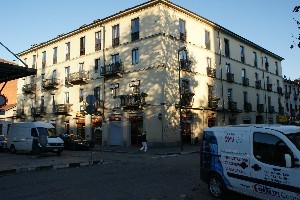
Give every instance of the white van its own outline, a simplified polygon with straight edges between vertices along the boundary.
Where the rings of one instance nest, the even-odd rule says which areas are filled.
[[[53,152],[60,155],[64,147],[64,143],[62,139],[56,135],[55,127],[52,124],[43,122],[20,122],[18,123],[13,123],[10,128],[8,133],[7,148],[9,148],[12,153],[19,151],[23,151],[32,152],[36,150],[39,152]]]
[[[300,200],[300,127],[294,126],[272,125],[237,125],[232,126],[205,128],[203,136],[201,149],[200,176],[202,180],[208,184],[211,195],[217,198],[221,198],[226,194],[226,190],[232,190],[262,199],[279,199]]]

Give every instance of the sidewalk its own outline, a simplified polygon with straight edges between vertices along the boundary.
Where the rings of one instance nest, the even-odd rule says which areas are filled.
[[[111,153],[118,154],[122,156],[132,156],[132,154],[136,154],[138,156],[148,157],[150,158],[154,156],[177,155],[182,155],[196,153],[200,152],[200,145],[184,145],[182,152],[180,147],[164,148],[148,148],[147,153],[139,152],[139,147],[122,147],[116,146],[104,147],[96,145],[93,151],[74,151],[64,150],[59,158],[57,155],[51,153],[43,154],[39,156],[32,156],[28,154],[13,154],[6,152],[0,152],[0,176],[17,173],[33,171],[50,170],[55,170],[65,168],[73,167],[77,167],[100,164],[105,164],[109,162],[109,158],[113,158],[112,157]]]

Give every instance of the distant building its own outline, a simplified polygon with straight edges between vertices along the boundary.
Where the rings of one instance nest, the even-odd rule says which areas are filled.
[[[88,139],[92,137],[95,142],[104,145],[117,145],[130,146],[138,144],[138,134],[145,129],[148,134],[149,145],[178,145],[181,141],[188,144],[196,142],[205,127],[219,125],[247,123],[277,123],[284,102],[281,57],[215,23],[208,20],[167,0],[152,0],[135,7],[130,8],[103,19],[95,20],[94,22],[40,44],[35,45],[18,54],[31,67],[37,69],[37,76],[27,77],[18,81],[18,110],[23,111],[20,121],[36,119],[55,124],[59,134],[72,131]],[[91,94],[95,96],[94,108],[89,105],[86,97]],[[180,118],[182,122],[182,139],[180,135]],[[87,113],[93,112],[92,116]],[[162,117],[158,118],[160,112]],[[180,116],[180,106],[182,111]]]

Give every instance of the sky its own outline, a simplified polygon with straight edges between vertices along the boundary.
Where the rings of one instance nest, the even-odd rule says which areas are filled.
[[[218,24],[268,50],[286,59],[282,62],[283,74],[292,80],[300,77],[300,48],[296,47],[290,50],[290,45],[293,44],[292,34],[297,36],[300,32],[293,18],[300,20],[300,13],[292,13],[295,6],[300,4],[300,0],[170,0],[170,1]],[[54,38],[63,33],[67,33],[77,29],[84,24],[91,24],[94,20],[104,18],[117,13],[128,8],[138,5],[148,0],[1,0],[0,5],[1,10],[0,15],[0,41],[12,51],[16,54],[21,52],[30,48],[32,44],[38,44]],[[10,61],[16,60],[16,58],[0,45],[0,58]]]

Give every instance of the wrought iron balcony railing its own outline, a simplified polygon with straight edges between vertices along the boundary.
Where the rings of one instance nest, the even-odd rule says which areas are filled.
[[[25,117],[25,113],[24,109],[16,109],[18,110],[14,110],[13,115],[14,118],[24,118]]]
[[[80,51],[80,56],[85,55],[85,48],[81,48]]]
[[[294,100],[298,100],[298,94],[294,94]]]
[[[112,46],[114,47],[119,46],[120,42],[119,41],[119,37],[117,38],[112,39]]]
[[[134,110],[141,109],[144,105],[145,107],[146,103],[145,99],[147,96],[147,94],[145,93],[133,93],[135,94],[121,95],[119,97],[121,101],[120,107],[123,107],[124,110]]]
[[[274,113],[275,111],[274,106],[268,106],[268,112],[270,113]]]
[[[71,108],[72,104],[56,104],[53,108],[53,113],[57,115],[64,115],[68,114],[71,110]]]
[[[285,92],[285,98],[290,98],[290,93],[289,92]]]
[[[131,33],[131,41],[134,41],[139,40],[139,31]]]
[[[41,116],[45,114],[46,114],[46,107],[44,106],[41,106],[37,107],[33,107],[31,110],[32,114],[31,112],[32,116],[39,117],[37,116]]]
[[[230,73],[226,73],[227,77],[227,82],[233,83],[234,81],[234,74]]]
[[[193,98],[195,94],[191,92],[184,92],[182,95],[182,99],[181,97],[182,102],[182,106],[189,107],[193,105],[193,100],[194,100]]]
[[[187,37],[186,33],[180,33],[180,40],[183,42],[185,42]]]
[[[212,109],[217,109],[218,108],[218,104],[219,98],[215,97],[211,95],[209,95],[208,98],[208,107]]]
[[[252,112],[252,104],[248,102],[245,102],[244,105],[244,111],[247,112]]]
[[[180,66],[181,70],[186,71],[191,71],[191,62],[192,64],[191,60],[185,59],[181,59],[180,62]]]
[[[277,93],[281,95],[282,93],[282,87],[277,87]]]
[[[67,53],[66,56],[66,61],[70,60],[70,53]]]
[[[264,104],[257,104],[257,112],[259,113],[263,113],[264,111]]]
[[[232,101],[228,101],[228,109],[230,110],[234,110],[232,111],[237,110],[237,102]]]
[[[245,86],[249,86],[249,78],[242,78],[242,84]]]
[[[43,88],[47,90],[50,89],[56,89],[58,88],[60,84],[58,83],[60,83],[60,79],[54,78],[50,78],[52,79],[47,79],[43,80],[42,84]]]
[[[206,68],[207,70],[207,76],[211,77],[212,78],[216,78],[216,69],[210,68],[212,67],[208,67]]]
[[[269,83],[267,85],[267,91],[272,91],[272,85],[273,84]]]
[[[23,93],[28,94],[35,93],[36,89],[36,84],[32,83],[24,85],[23,85],[22,89]]]
[[[99,44],[95,44],[95,51],[97,51],[101,50],[101,43],[97,43]]]
[[[255,84],[256,89],[261,89],[261,80],[257,80],[256,79]]]
[[[123,64],[121,60],[120,62],[118,62],[103,66],[101,66],[101,70],[100,74],[105,77],[115,76],[116,75],[120,77],[122,77],[122,76],[124,72]]]
[[[83,70],[79,72],[76,72],[69,74],[69,76],[65,78],[66,84],[71,84],[75,85],[84,83],[84,84],[88,83],[89,79],[89,72],[84,70]]]

